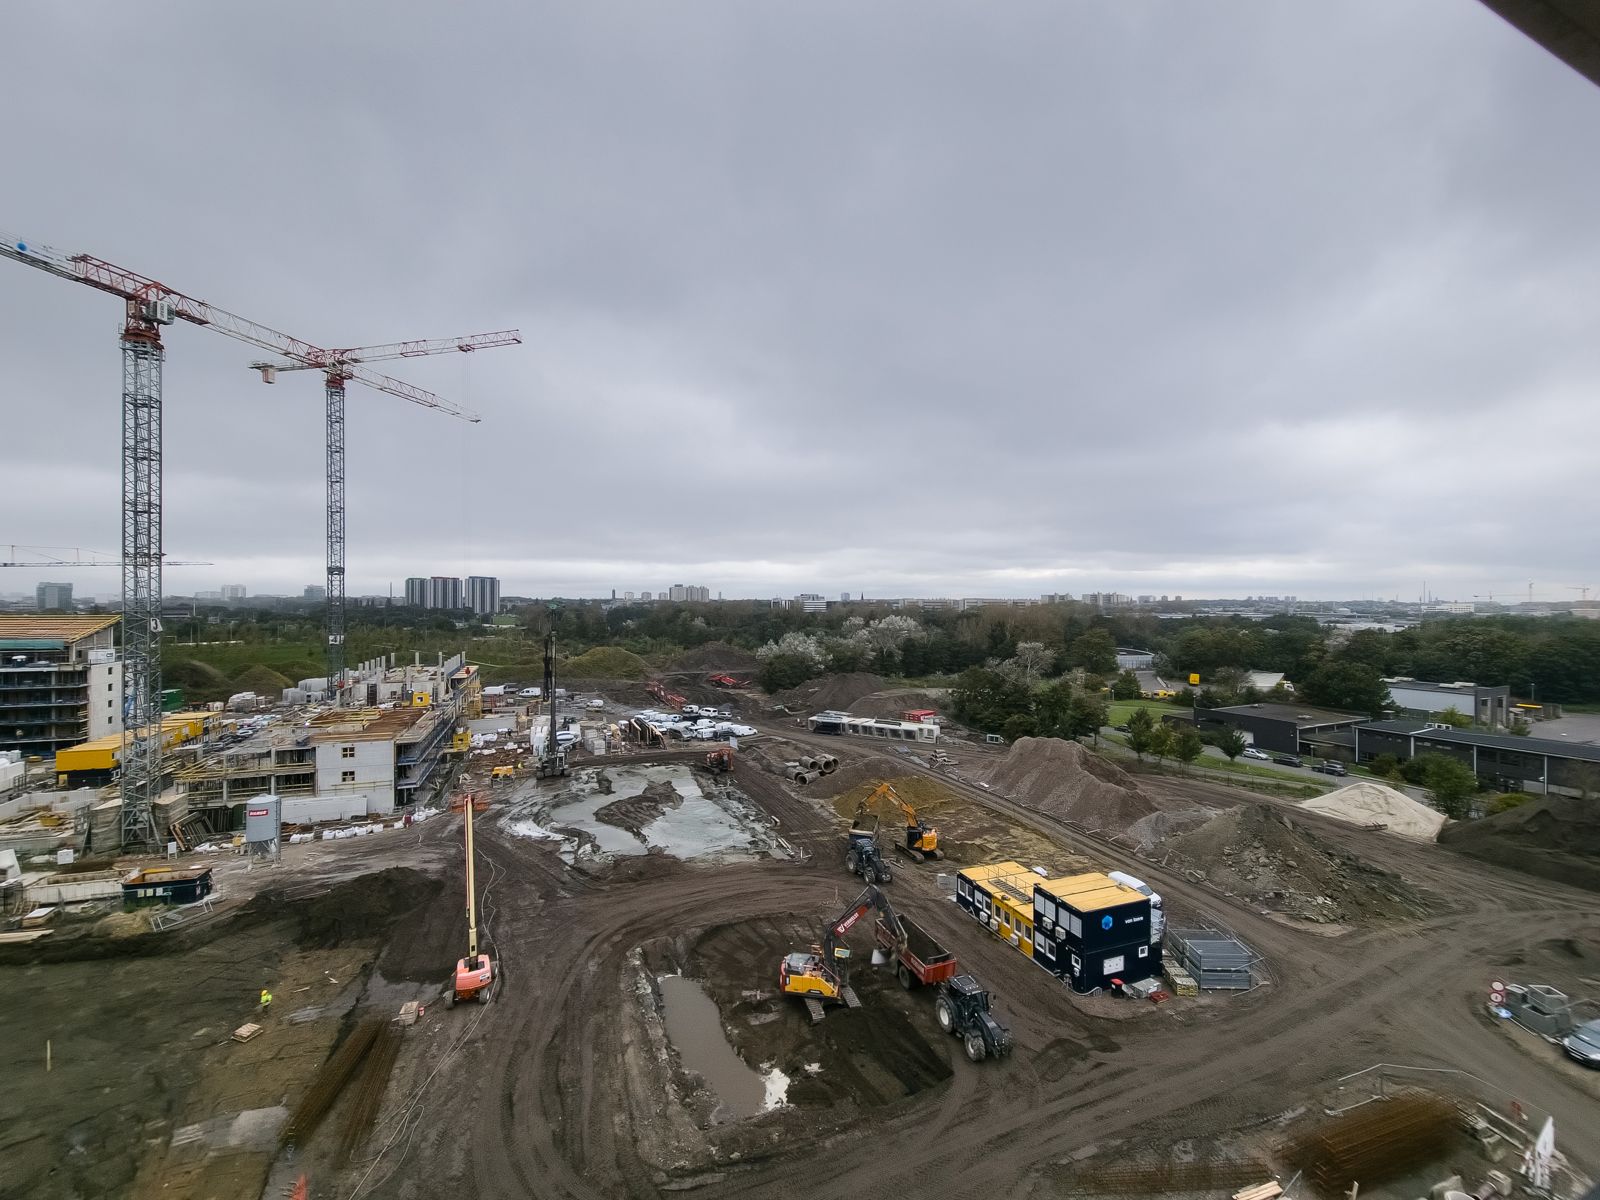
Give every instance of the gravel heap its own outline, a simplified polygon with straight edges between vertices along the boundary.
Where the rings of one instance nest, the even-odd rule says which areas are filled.
[[[1300,807],[1360,826],[1381,825],[1390,832],[1420,841],[1434,842],[1446,820],[1445,815],[1393,788],[1374,782],[1362,780],[1300,803]]]
[[[1427,911],[1426,899],[1397,876],[1374,867],[1331,844],[1268,804],[1252,804],[1220,813],[1198,829],[1171,839],[1161,848],[1183,862],[1192,875],[1229,894],[1245,898],[1263,909],[1314,922],[1355,924],[1416,916]]]

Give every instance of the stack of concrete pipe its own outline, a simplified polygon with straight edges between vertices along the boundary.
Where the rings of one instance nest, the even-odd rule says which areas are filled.
[[[838,768],[838,759],[832,755],[819,753],[803,755],[799,758],[798,765],[800,770],[810,772],[814,775],[831,773]]]

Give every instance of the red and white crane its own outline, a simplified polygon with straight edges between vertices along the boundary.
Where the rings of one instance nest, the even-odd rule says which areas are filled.
[[[338,491],[340,593],[342,598],[343,500],[343,384],[352,380],[419,405],[475,422],[478,417],[410,384],[369,369],[355,352],[324,349],[223,309],[133,271],[86,253],[68,253],[0,231],[0,256],[121,298],[126,306],[120,341],[123,356],[122,419],[123,718],[124,742],[121,758],[122,844],[155,845],[154,805],[161,788],[160,696],[161,692],[160,629],[162,549],[162,327],[179,321],[207,328],[283,358],[295,368],[320,369],[339,378],[339,442],[337,458],[329,448],[329,510]],[[411,357],[403,348],[427,343],[397,343],[384,358]],[[521,340],[513,331],[499,336],[496,346]]]

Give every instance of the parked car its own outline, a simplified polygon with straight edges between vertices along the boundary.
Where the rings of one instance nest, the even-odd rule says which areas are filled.
[[[1335,760],[1329,760],[1314,764],[1312,770],[1332,776],[1344,777],[1348,776],[1349,772],[1343,763]]]
[[[1285,754],[1273,755],[1272,762],[1278,765],[1292,767],[1301,767],[1304,765],[1301,759],[1297,756]]]
[[[1570,1057],[1587,1066],[1600,1068],[1600,1017],[1585,1022],[1577,1026],[1562,1041],[1563,1048]]]
[[[1244,749],[1242,753],[1243,757],[1256,760],[1266,761],[1270,761],[1272,757],[1268,753],[1253,746],[1249,746]]]
[[[1130,726],[1125,723],[1116,725],[1113,727],[1116,732],[1127,733],[1130,731]]]

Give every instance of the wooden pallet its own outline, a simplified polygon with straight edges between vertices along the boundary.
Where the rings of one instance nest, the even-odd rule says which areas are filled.
[[[1198,985],[1192,975],[1182,968],[1169,964],[1164,969],[1164,973],[1175,994],[1181,996],[1198,996]]]
[[[264,1031],[261,1025],[254,1023],[246,1023],[233,1031],[232,1040],[239,1042],[247,1042],[260,1035]]]

